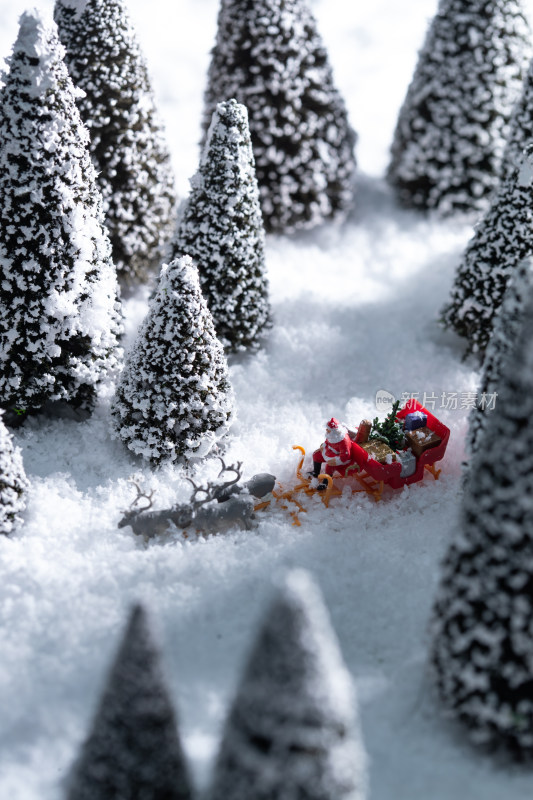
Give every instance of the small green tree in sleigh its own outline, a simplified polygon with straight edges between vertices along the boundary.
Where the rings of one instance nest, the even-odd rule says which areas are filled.
[[[373,440],[380,441],[386,444],[394,451],[404,448],[405,444],[405,436],[403,426],[403,421],[397,420],[397,413],[401,402],[397,399],[393,404],[390,412],[381,423],[377,417],[374,418],[369,436],[369,440]]]

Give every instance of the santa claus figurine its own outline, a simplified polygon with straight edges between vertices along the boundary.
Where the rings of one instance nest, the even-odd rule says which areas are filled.
[[[325,472],[326,475],[332,476],[337,469],[343,475],[346,467],[352,463],[352,454],[351,456],[352,443],[347,428],[335,418],[331,418],[326,425],[326,436],[325,440],[322,444],[313,454],[313,472],[309,477],[318,477],[321,472]],[[322,489],[327,486],[327,481],[324,480],[317,488]],[[325,470],[321,467],[325,463]]]

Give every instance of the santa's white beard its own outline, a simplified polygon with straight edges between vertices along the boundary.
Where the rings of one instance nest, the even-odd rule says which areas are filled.
[[[328,430],[326,433],[326,441],[333,444],[341,442],[344,438],[348,430],[343,426],[339,426],[339,428]]]

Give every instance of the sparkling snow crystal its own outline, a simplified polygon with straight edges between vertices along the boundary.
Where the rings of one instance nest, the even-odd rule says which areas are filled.
[[[226,349],[235,351],[257,346],[259,336],[269,320],[268,291],[264,250],[264,234],[246,108],[233,100],[218,105],[212,121],[199,170],[191,182],[191,194],[181,211],[177,230],[172,246],[173,258],[182,255],[190,255],[198,267],[203,295],[213,316],[218,336]]]
[[[232,98],[247,106],[265,227],[270,231],[288,231],[315,226],[325,219],[345,213],[352,203],[355,135],[349,125],[344,103],[334,86],[327,53],[317,32],[315,20],[303,0],[221,0],[216,44],[213,50],[205,99],[204,129],[207,133],[217,103]]]
[[[68,792],[68,800],[105,800],[125,798],[140,800],[191,800],[192,794],[188,773],[177,731],[175,715],[161,669],[159,652],[153,641],[146,613],[142,606],[135,606],[94,720],[92,729],[73,771]]]
[[[19,449],[14,445],[12,437],[4,424],[0,411],[0,534],[9,534],[19,520],[17,515],[25,508],[24,493],[29,485],[25,473],[21,454]]]
[[[175,222],[175,190],[170,158],[164,139],[162,125],[156,112],[153,93],[145,62],[122,0],[56,0],[54,16],[58,25],[60,37],[67,51],[66,58],[72,79],[85,93],[78,102],[82,117],[90,132],[91,150],[104,200],[105,217],[111,240],[114,260],[122,283],[132,284],[145,279],[159,266]]]
[[[0,97],[0,205],[3,223],[0,229],[0,402],[3,408],[25,412],[39,409],[48,402],[60,400],[90,410],[94,402],[97,385],[111,372],[119,371],[121,353],[117,342],[123,327],[109,240],[103,223],[102,202],[88,150],[89,138],[75,105],[76,92],[62,58],[64,51],[58,39],[54,22],[46,25],[36,12],[23,14],[6,81]]]
[[[228,718],[209,796],[210,800],[334,800],[363,800],[366,786],[366,757],[355,722],[353,689],[318,590],[304,571],[293,571],[288,577],[268,611],[251,654]]]
[[[205,455],[227,431],[232,418],[233,394],[228,378],[228,369],[222,346],[216,336],[213,320],[201,293],[197,270],[190,257],[184,257],[162,267],[157,291],[128,359],[118,387],[112,412],[114,429],[131,450],[156,464],[165,459],[172,460]]]
[[[502,372],[497,403],[487,420],[471,463],[463,502],[461,530],[449,550],[444,563],[442,580],[434,610],[432,658],[437,685],[444,703],[452,715],[466,724],[476,742],[484,744],[504,744],[518,755],[533,757],[533,426],[533,296],[530,292],[517,341],[509,352]]]
[[[387,176],[404,204],[424,209],[436,209],[443,215],[456,211],[485,210],[492,191],[497,185],[510,114],[519,94],[524,73],[531,53],[529,28],[519,0],[440,0],[438,11],[428,31],[411,84],[400,112],[392,146],[392,157]]]

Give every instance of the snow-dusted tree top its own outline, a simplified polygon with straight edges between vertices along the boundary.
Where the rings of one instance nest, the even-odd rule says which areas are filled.
[[[218,105],[214,115],[198,171],[191,181],[191,194],[181,210],[175,237],[171,249],[173,258],[188,254],[198,267],[202,291],[213,316],[218,336],[225,348],[230,352],[258,346],[258,338],[269,320],[269,309],[264,247],[264,233],[246,108],[233,99]]]
[[[18,514],[24,510],[25,504],[24,494],[29,485],[25,472],[21,453],[19,448],[15,446],[13,439],[3,421],[3,412],[0,410],[0,534],[10,534],[19,521]]]
[[[233,393],[229,382],[227,365],[222,346],[216,336],[213,320],[200,289],[197,269],[189,257],[185,256],[162,267],[156,294],[127,359],[112,408],[113,426],[118,435],[132,451],[156,464],[162,461],[205,456],[217,441],[225,435],[232,421]]]
[[[510,274],[521,260],[533,252],[533,143],[525,149],[521,163],[502,185],[494,198],[488,211],[477,226],[473,237],[468,245],[456,275],[450,302],[443,310],[443,322],[468,340],[467,351],[483,355],[492,334],[494,316],[501,304]]]
[[[483,363],[483,369],[479,389],[477,394],[478,404],[472,410],[469,417],[468,443],[472,454],[482,441],[487,420],[493,412],[491,396],[499,392],[502,371],[511,350],[515,345],[518,333],[523,323],[524,306],[532,299],[533,287],[533,259],[529,257],[517,266],[510,276],[503,300],[494,320],[493,331],[490,338]]]
[[[453,715],[466,723],[476,741],[482,743],[502,743],[530,758],[533,754],[533,475],[533,297],[530,293],[519,336],[508,356],[502,373],[496,407],[487,419],[485,429],[472,460],[463,503],[461,528],[445,558],[442,580],[434,611],[434,639],[432,656],[437,682],[443,701]]]
[[[89,138],[75,104],[76,92],[62,58],[64,51],[58,39],[55,23],[45,24],[37,12],[21,15],[19,34],[9,63],[10,68],[0,98],[0,210],[3,223],[0,227],[0,404],[7,409],[37,410],[48,401],[65,400],[76,406],[91,408],[95,398],[95,388],[110,371],[119,370],[121,351],[116,344],[123,327],[108,236],[103,224],[102,203],[88,149]]]
[[[99,173],[98,178],[104,201],[105,215],[120,280],[126,284],[133,284],[148,277],[159,266],[175,225],[175,193],[173,172],[161,122],[155,108],[154,96],[146,66],[132,25],[122,0],[56,0],[54,16],[59,28],[60,37],[66,48],[68,68],[74,81],[86,94],[77,101],[82,117],[90,132],[92,157]]]
[[[458,211],[485,210],[492,191],[496,188],[511,112],[519,94],[531,49],[531,36],[521,0],[440,0],[438,11],[429,28],[407,96],[401,109],[393,139],[388,178],[404,204],[424,209],[436,209],[443,215]]]
[[[319,592],[306,572],[295,570],[288,575],[269,608],[252,651],[226,724],[208,800],[292,800],[299,797],[308,800],[363,800],[366,788],[366,757],[355,718],[355,698],[352,685]]]
[[[299,228],[310,228],[328,218],[344,214],[351,206],[353,189],[352,182],[355,166],[353,150],[356,137],[348,122],[344,103],[334,85],[327,54],[316,28],[316,23],[304,0],[221,0],[216,41],[209,70],[203,124],[206,133],[218,102],[233,98],[247,106],[265,227],[271,231],[289,231]]]
[[[72,773],[68,793],[68,800],[109,800],[113,798],[136,798],[144,800],[191,800],[193,795],[188,772],[177,730],[175,714],[161,667],[159,649],[154,642],[146,612],[142,606],[138,605],[133,608],[128,625],[100,701],[90,733]]]

